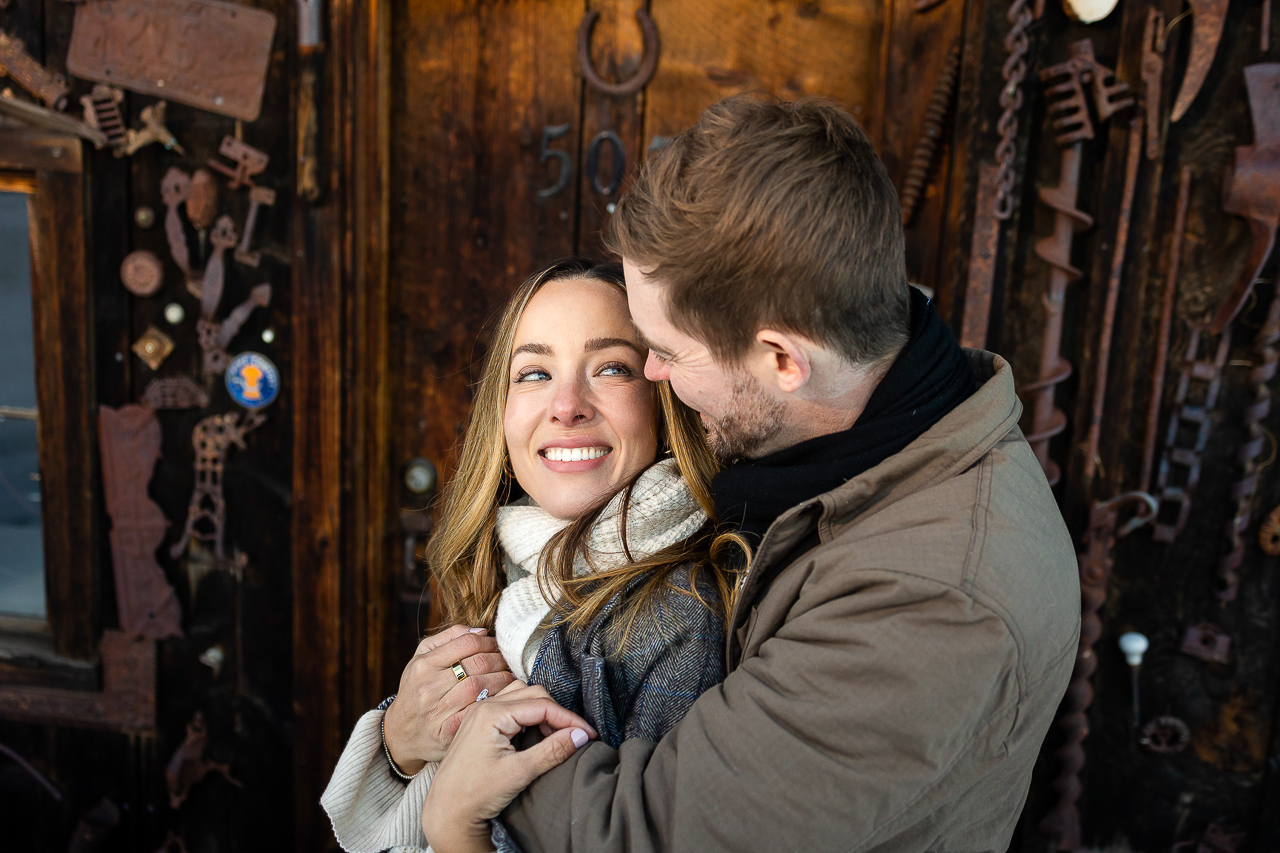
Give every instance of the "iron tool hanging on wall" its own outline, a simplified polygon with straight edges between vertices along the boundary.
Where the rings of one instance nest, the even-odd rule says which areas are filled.
[[[600,13],[597,9],[586,12],[579,26],[577,37],[577,57],[580,70],[588,85],[597,91],[612,97],[627,97],[636,93],[646,86],[655,72],[659,54],[660,44],[657,27],[646,10],[641,7],[634,13],[644,35],[644,52],[639,68],[631,78],[620,83],[608,83],[596,72],[590,56],[591,35]]]

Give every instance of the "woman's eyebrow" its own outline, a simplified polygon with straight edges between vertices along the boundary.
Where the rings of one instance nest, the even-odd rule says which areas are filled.
[[[633,341],[626,339],[614,337],[604,337],[591,339],[587,341],[584,348],[586,352],[593,352],[614,347],[626,347],[636,352],[639,356],[643,357],[647,354]]]
[[[521,345],[513,350],[512,357],[521,353],[528,353],[545,357],[549,357],[554,355],[554,349],[550,345],[542,343],[527,343]]]

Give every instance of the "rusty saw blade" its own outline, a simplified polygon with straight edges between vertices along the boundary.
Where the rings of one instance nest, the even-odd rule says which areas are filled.
[[[1223,31],[1229,0],[1189,0],[1193,21],[1192,41],[1188,61],[1181,86],[1170,117],[1171,122],[1178,122],[1187,111],[1198,94],[1212,65]]]

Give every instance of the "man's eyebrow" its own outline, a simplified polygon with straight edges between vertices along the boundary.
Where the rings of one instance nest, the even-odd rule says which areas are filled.
[[[650,340],[642,332],[637,329],[637,334],[640,339],[642,346],[660,355],[666,355],[667,352]]]
[[[626,347],[636,352],[639,356],[644,357],[646,354],[634,341],[616,337],[603,337],[588,340],[584,347],[586,352],[594,352],[605,349],[616,347]]]
[[[514,349],[512,353],[513,357],[521,353],[528,353],[539,356],[548,357],[554,355],[554,349],[550,345],[542,343],[526,343]]]

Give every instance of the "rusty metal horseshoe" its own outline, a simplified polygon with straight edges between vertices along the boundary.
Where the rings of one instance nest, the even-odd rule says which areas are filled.
[[[656,70],[660,45],[657,27],[648,13],[641,7],[634,13],[643,33],[644,53],[640,66],[633,78],[620,83],[609,83],[601,78],[592,64],[590,53],[591,35],[600,14],[598,10],[587,11],[579,26],[577,38],[577,55],[580,68],[585,79],[592,88],[608,96],[621,97],[633,95],[647,85]]]

